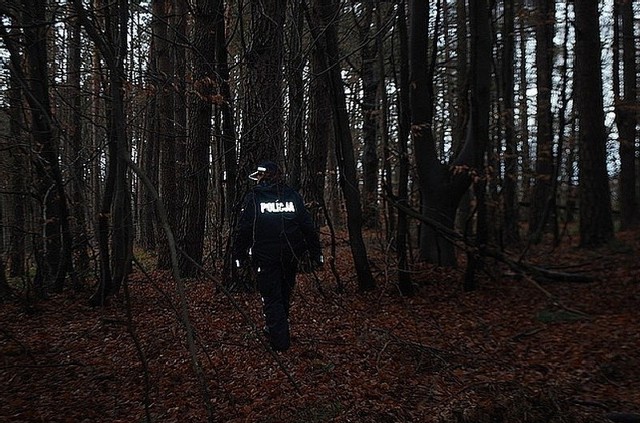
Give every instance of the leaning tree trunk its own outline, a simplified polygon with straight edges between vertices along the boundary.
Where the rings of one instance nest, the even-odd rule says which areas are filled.
[[[576,106],[579,122],[579,155],[580,245],[584,247],[596,247],[604,244],[613,238],[613,229],[610,192],[606,162],[606,133],[604,123],[604,113],[601,72],[601,49],[598,4],[598,0],[582,0],[574,3],[575,13],[576,43],[575,73],[576,81]]]
[[[356,171],[353,142],[349,125],[344,88],[341,73],[335,18],[339,12],[339,4],[334,0],[317,0],[316,5],[321,12],[322,25],[325,29],[325,46],[329,71],[326,75],[328,84],[332,108],[337,160],[340,174],[340,183],[345,199],[347,214],[347,221],[351,250],[358,279],[358,286],[361,291],[367,291],[375,288],[375,282],[372,275],[362,234],[362,213]]]

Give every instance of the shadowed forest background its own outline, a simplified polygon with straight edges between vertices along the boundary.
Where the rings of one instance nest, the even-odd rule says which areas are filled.
[[[640,5],[630,0],[584,1],[522,0],[477,1],[333,0],[0,0],[0,367],[1,421],[211,421],[640,422],[639,281],[638,49]],[[261,336],[260,302],[250,272],[233,268],[230,255],[241,199],[252,182],[246,177],[265,158],[279,163],[289,184],[302,193],[323,240],[325,268],[299,275],[292,312],[293,348],[285,354],[272,353]]]

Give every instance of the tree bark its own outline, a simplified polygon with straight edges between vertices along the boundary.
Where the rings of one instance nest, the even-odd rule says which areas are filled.
[[[400,90],[398,101],[399,119],[398,151],[399,159],[398,186],[398,202],[404,205],[409,205],[409,194],[408,189],[410,164],[408,150],[408,143],[411,120],[410,102],[408,38],[405,9],[407,4],[403,0],[399,6],[397,20],[398,24],[400,51],[400,76],[399,80]],[[400,292],[404,295],[412,295],[414,290],[409,269],[408,256],[409,226],[408,217],[403,210],[398,210],[397,239],[398,281]]]
[[[426,216],[439,222],[449,228],[453,228],[455,215],[460,200],[469,185],[469,178],[463,173],[452,174],[447,166],[438,160],[432,128],[433,91],[431,73],[428,64],[427,44],[428,40],[428,3],[417,0],[412,0],[410,4],[410,31],[409,38],[410,52],[411,122],[411,137],[413,142],[422,202],[422,211]],[[439,233],[426,225],[422,225],[420,232],[420,257],[427,262],[447,266],[455,266],[457,262],[453,245]],[[467,137],[467,147],[454,163],[463,166],[472,165],[472,138]]]
[[[69,227],[69,215],[64,184],[60,167],[58,142],[55,138],[51,123],[53,118],[50,103],[47,45],[48,46],[46,11],[46,3],[30,0],[22,0],[26,66],[26,73],[23,68],[17,47],[4,30],[2,34],[10,53],[11,65],[23,84],[31,118],[32,148],[36,156],[33,163],[36,174],[36,190],[39,201],[43,208],[38,215],[44,217],[39,224],[44,229],[39,250],[45,254],[38,262],[34,282],[41,293],[53,287],[58,291],[62,290],[65,279],[71,263],[71,235]]]
[[[637,127],[639,113],[637,109],[637,86],[636,73],[637,69],[636,56],[637,51],[634,30],[633,2],[616,0],[616,7],[619,11],[622,25],[621,32],[622,37],[623,93],[616,89],[616,119],[619,135],[620,175],[620,211],[621,229],[635,228],[640,222],[638,214],[638,202],[636,188],[636,142],[638,134]],[[614,66],[614,72],[618,72],[619,66]],[[619,45],[614,45],[615,50],[619,50]]]
[[[154,78],[157,83],[155,92],[157,104],[158,132],[158,137],[160,157],[159,174],[159,188],[160,196],[165,206],[170,225],[175,231],[177,210],[176,157],[176,147],[174,111],[175,107],[175,73],[174,46],[170,43],[168,26],[173,12],[172,0],[153,0],[152,5],[154,15],[158,18],[153,21],[154,25],[152,29],[157,56],[153,58],[157,63],[157,72]],[[158,249],[157,264],[160,269],[169,269],[171,265],[170,251],[164,231],[159,230],[158,235]]]
[[[358,279],[358,288],[362,291],[367,291],[375,288],[375,282],[372,275],[362,234],[362,213],[357,178],[353,144],[347,111],[344,87],[341,74],[340,59],[335,22],[335,17],[339,12],[339,4],[334,0],[319,0],[315,3],[322,11],[322,24],[325,29],[327,60],[329,71],[326,75],[328,79],[328,84],[333,114],[333,123],[335,138],[336,155],[340,174],[340,184],[344,195],[347,213],[347,225],[349,234],[351,250]]]
[[[376,69],[376,62],[377,50],[374,37],[370,36],[375,29],[373,23],[374,6],[372,2],[364,2],[362,6],[362,22],[359,22],[360,42],[362,46],[360,50],[361,56],[362,97],[361,104],[363,118],[362,123],[362,163],[363,183],[362,188],[363,206],[363,223],[365,227],[372,228],[377,225],[378,198],[378,160],[377,145],[378,137],[377,90],[379,79]]]
[[[580,246],[585,247],[596,247],[604,244],[613,238],[613,229],[610,192],[606,162],[606,134],[604,124],[604,111],[602,90],[600,29],[597,0],[582,0],[574,3],[575,13],[576,47],[575,71],[576,83],[576,106],[579,122],[579,156]]]
[[[129,157],[124,96],[124,61],[127,51],[128,4],[126,0],[120,0],[104,10],[104,26],[89,18],[81,0],[73,0],[78,17],[89,36],[99,49],[108,69],[107,134],[108,166],[105,186],[98,218],[98,239],[100,254],[101,277],[96,291],[89,301],[91,305],[104,305],[107,298],[118,291],[130,272],[133,252],[133,228],[131,212],[131,196],[127,173]],[[104,27],[104,32],[97,29]]]
[[[520,237],[518,221],[519,216],[517,190],[518,170],[517,139],[515,132],[514,105],[515,95],[514,91],[515,31],[514,19],[515,20],[514,0],[505,0],[504,7],[503,47],[501,68],[502,72],[503,101],[504,107],[505,166],[503,187],[504,191],[503,203],[504,209],[504,240],[507,245],[517,245],[520,241]]]
[[[210,48],[215,43],[216,29],[217,7],[222,0],[198,0],[194,5],[193,27],[191,33],[192,52],[189,56],[193,85],[188,98],[190,130],[186,146],[186,177],[184,181],[184,206],[182,212],[179,235],[181,248],[192,260],[179,255],[181,274],[190,278],[196,274],[197,269],[193,262],[201,263],[203,254],[209,178],[209,160],[211,137],[211,125],[212,107],[216,94],[216,76],[214,72],[215,50]]]
[[[282,167],[284,163],[283,120],[283,100],[282,96],[283,76],[282,66],[284,25],[286,2],[275,0],[250,0],[251,10],[251,42],[247,57],[247,84],[246,89],[247,107],[243,125],[244,129],[241,148],[241,164],[246,172],[241,176],[244,181],[258,161],[271,160]]]
[[[10,277],[24,276],[25,272],[25,256],[26,212],[27,194],[26,175],[28,171],[26,164],[25,150],[20,144],[27,144],[22,129],[24,122],[22,115],[22,102],[23,90],[20,84],[20,77],[14,67],[10,65],[9,74],[9,86],[7,92],[9,107],[8,117],[10,138],[15,144],[9,151],[11,173],[8,178],[10,190],[16,193],[10,202],[11,208],[9,214],[10,220],[8,263]],[[11,37],[18,36],[18,31],[15,27],[10,33]]]
[[[69,36],[67,72],[69,92],[68,100],[71,105],[68,122],[68,133],[72,155],[71,159],[72,179],[71,187],[72,191],[71,199],[73,216],[72,231],[74,242],[74,255],[77,261],[75,268],[78,274],[86,273],[90,266],[89,250],[89,236],[87,232],[87,215],[85,194],[86,190],[85,171],[85,163],[87,162],[86,151],[83,134],[82,119],[81,63],[81,28],[78,19],[71,19],[69,23]],[[74,277],[76,288],[80,288],[81,278],[77,279]]]
[[[305,64],[305,57],[302,50],[303,30],[303,6],[297,2],[291,2],[291,18],[289,22],[289,43],[287,68],[288,78],[288,93],[289,105],[287,130],[288,134],[287,138],[288,142],[286,166],[286,170],[289,176],[289,184],[296,190],[302,186],[302,155],[304,148],[304,119],[305,113],[304,100],[304,87],[303,72]]]
[[[555,0],[538,0],[535,18],[536,37],[537,103],[537,132],[535,176],[535,180],[531,200],[531,205],[529,217],[529,234],[533,242],[540,242],[544,230],[549,220],[549,216],[555,209],[555,203],[552,189],[554,173],[553,141],[554,137],[553,128],[553,118],[551,108],[551,99],[554,47]]]

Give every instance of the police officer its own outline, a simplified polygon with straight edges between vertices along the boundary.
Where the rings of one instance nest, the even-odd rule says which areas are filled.
[[[248,177],[259,182],[245,197],[233,248],[234,258],[237,266],[241,267],[250,260],[256,271],[257,285],[263,301],[263,310],[266,326],[265,330],[272,348],[277,351],[285,351],[290,347],[289,316],[290,302],[299,260],[307,251],[313,264],[317,267],[322,266],[322,253],[318,235],[300,194],[283,182],[280,170],[276,164],[270,161],[266,161],[259,164],[256,170]]]

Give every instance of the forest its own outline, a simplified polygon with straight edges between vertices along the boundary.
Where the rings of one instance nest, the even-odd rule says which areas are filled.
[[[0,422],[332,422],[535,423],[640,422],[640,210],[639,1],[621,0],[0,0],[0,381]],[[285,352],[272,351],[262,334],[263,316],[252,269],[235,268],[232,255],[243,198],[255,183],[248,177],[264,159],[281,167],[287,183],[302,195],[321,239],[325,264],[319,269],[300,264],[291,312],[292,348]]]

